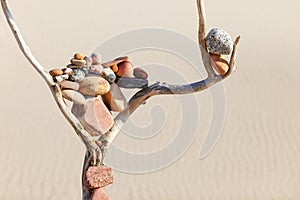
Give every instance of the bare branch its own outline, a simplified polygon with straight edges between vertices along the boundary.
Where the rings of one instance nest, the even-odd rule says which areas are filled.
[[[229,70],[226,74],[222,76],[222,79],[224,79],[230,75],[230,74],[236,70],[236,68],[234,67],[236,55],[237,50],[237,46],[239,42],[241,37],[239,35],[235,40],[233,46],[233,50],[231,54],[231,57],[229,63]]]

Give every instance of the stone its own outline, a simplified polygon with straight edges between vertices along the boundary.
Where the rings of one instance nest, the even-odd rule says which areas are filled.
[[[114,120],[111,114],[103,102],[100,96],[98,97],[91,98],[86,100],[85,107],[85,112],[83,118],[84,122],[86,122],[86,126],[87,125],[95,131],[103,134],[107,132],[113,126]]]
[[[229,64],[228,62],[223,55],[219,55],[210,53],[210,55],[212,66],[216,72],[220,75],[224,75],[228,72],[229,68]]]
[[[92,64],[92,58],[88,56],[85,56],[84,59],[86,62],[86,64],[87,68],[91,66]]]
[[[76,91],[72,90],[63,90],[62,92],[62,96],[66,99],[74,103],[75,104],[81,105],[85,104],[85,97],[83,95]]]
[[[54,82],[59,83],[63,81],[65,79],[61,76],[54,76],[53,79]]]
[[[75,53],[77,54],[74,54],[73,58],[77,60],[83,60],[84,59],[84,55],[80,53]]]
[[[117,78],[115,82],[116,82],[117,85],[121,88],[126,88],[130,89],[135,88],[146,88],[148,85],[148,80],[146,79],[142,79],[126,77],[120,77],[122,78]]]
[[[92,61],[92,65],[99,65],[101,61],[101,56],[97,53],[93,53],[91,56]]]
[[[108,81],[101,77],[91,76],[83,79],[83,80],[79,82],[80,86],[79,90],[82,94],[96,97],[96,96],[105,94],[110,91],[110,85],[108,82]]]
[[[72,81],[78,82],[82,81],[85,77],[86,75],[84,71],[82,69],[78,68],[77,69],[73,69],[73,71],[72,75],[69,76],[69,80]]]
[[[93,74],[97,74],[100,75],[103,70],[103,66],[101,65],[92,65],[88,67],[88,69],[89,73]]]
[[[109,92],[106,94],[102,95],[102,99],[105,104],[108,108],[110,110],[116,112],[120,112],[124,110],[127,106],[127,101],[125,97],[120,89],[117,84],[113,83],[111,85],[110,92]]]
[[[74,58],[70,60],[71,64],[76,66],[80,66],[78,67],[85,65],[86,63],[86,61],[85,60],[81,60],[75,59]]]
[[[84,106],[84,105],[73,104],[71,111],[73,115],[79,119],[82,117],[83,117],[84,113],[85,113]]]
[[[134,67],[133,74],[135,78],[143,79],[147,79],[148,77],[148,76],[147,72],[142,69],[138,67],[136,67],[135,69]]]
[[[107,80],[108,82],[112,83],[116,80],[116,76],[114,72],[113,72],[111,68],[104,68],[101,73],[101,76]]]
[[[89,199],[90,200],[110,200],[109,196],[108,195],[104,190],[105,189],[100,188],[96,188],[98,189],[95,189]]]
[[[112,169],[104,166],[90,166],[86,172],[86,182],[89,189],[93,189],[102,188],[113,183],[113,178]]]
[[[49,71],[49,73],[52,77],[57,76],[61,76],[63,73],[64,72],[60,69],[53,69]]]
[[[60,88],[63,90],[65,89],[76,90],[76,91],[79,90],[79,83],[66,80],[63,80],[63,81],[59,83]]]
[[[115,66],[120,63],[126,61],[128,61],[129,58],[126,56],[124,57],[120,57],[115,59],[115,60],[107,62],[102,64],[103,67],[108,68],[112,68],[110,67]]]
[[[117,65],[118,67],[118,71],[116,73],[117,76],[122,77],[133,77],[133,67],[131,62],[129,61],[126,61],[122,62]]]
[[[206,42],[207,48],[210,53],[221,55],[229,55],[231,52],[233,48],[233,43],[229,34],[222,29],[218,28],[214,28],[207,34],[206,38]]]
[[[68,68],[63,68],[62,70],[64,74],[66,74],[70,75],[74,72],[73,71],[72,69],[67,67]]]

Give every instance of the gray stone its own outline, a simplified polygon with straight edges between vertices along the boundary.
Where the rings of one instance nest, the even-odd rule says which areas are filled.
[[[233,47],[233,43],[229,34],[222,29],[218,28],[214,28],[207,34],[206,38],[206,42],[207,48],[210,53],[221,55],[229,55],[232,51]]]
[[[86,75],[84,71],[82,69],[78,68],[77,69],[73,69],[73,73],[69,76],[69,80],[72,81],[78,82],[82,81],[85,77]]]

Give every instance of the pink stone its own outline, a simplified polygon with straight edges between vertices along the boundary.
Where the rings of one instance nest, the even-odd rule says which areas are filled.
[[[105,133],[111,128],[114,122],[114,120],[111,114],[103,102],[100,96],[95,98],[87,99],[84,108],[85,106],[85,113],[83,117],[83,119],[86,123],[88,125],[98,132]]]
[[[86,172],[86,183],[89,188],[92,189],[102,188],[113,183],[113,180],[112,169],[107,167],[101,166],[90,166]]]
[[[99,189],[95,189],[92,194],[90,198],[88,199],[91,200],[110,200],[109,196],[108,195],[102,188],[97,188]]]

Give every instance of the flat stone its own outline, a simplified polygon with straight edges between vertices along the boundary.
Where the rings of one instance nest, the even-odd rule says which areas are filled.
[[[118,71],[116,73],[117,76],[122,77],[133,77],[133,66],[131,62],[129,61],[126,61],[122,62],[118,64],[117,63]]]
[[[57,76],[61,76],[63,73],[64,72],[60,69],[53,69],[49,71],[49,73],[52,77]]]
[[[134,88],[146,88],[148,85],[148,80],[146,79],[131,78],[125,77],[120,77],[122,78],[117,78],[116,80],[116,84],[121,88],[129,88],[127,89]]]
[[[122,62],[127,61],[128,61],[129,58],[126,56],[124,57],[120,57],[115,59],[115,60],[107,62],[102,64],[103,67],[109,68]]]
[[[116,80],[116,76],[114,72],[113,73],[112,69],[108,68],[104,68],[101,73],[101,76],[107,80],[108,82],[112,83]]]
[[[86,61],[85,60],[81,60],[75,59],[74,58],[70,60],[71,64],[75,65],[76,66],[82,66],[86,64]]]
[[[107,132],[112,126],[114,122],[114,120],[111,114],[103,102],[101,98],[102,97],[94,97],[96,98],[87,99],[85,105],[85,113],[83,117],[83,119],[86,123],[88,125],[94,130],[103,134]]]
[[[207,34],[206,38],[206,42],[207,48],[210,53],[221,55],[229,55],[231,52],[233,48],[233,43],[229,34],[222,29],[220,28],[214,28]]]
[[[105,104],[108,108],[110,110],[116,112],[120,112],[124,110],[127,106],[127,101],[125,97],[120,89],[117,84],[113,83],[111,85],[110,93],[109,91],[107,94],[102,95],[102,99]]]
[[[72,81],[79,82],[81,81],[85,78],[86,74],[82,69],[78,68],[77,69],[73,69],[73,73],[69,76],[69,80]]]
[[[105,189],[100,188],[96,188],[98,189],[95,189],[89,199],[90,200],[110,200],[109,196],[108,195],[104,190]]]
[[[113,178],[112,169],[104,166],[90,166],[86,172],[86,182],[89,188],[92,189],[102,188],[113,183]]]
[[[65,80],[61,82],[60,81],[59,85],[62,90],[67,89],[72,90],[76,90],[76,92],[79,88],[79,83],[66,80]]]
[[[66,99],[74,103],[75,104],[81,105],[85,104],[85,97],[83,95],[76,91],[72,90],[63,90],[62,92],[62,96]]]
[[[74,72],[73,71],[72,69],[67,67],[68,68],[63,68],[62,70],[64,74],[66,74],[70,75]]]
[[[92,76],[84,78],[81,82],[80,80],[80,86],[79,90],[82,94],[90,96],[96,96],[105,94],[110,91],[110,85],[108,82],[108,81],[101,77]]]
[[[133,73],[133,74],[135,78],[143,79],[147,79],[148,77],[148,75],[146,71],[141,68],[138,67],[134,68]]]

